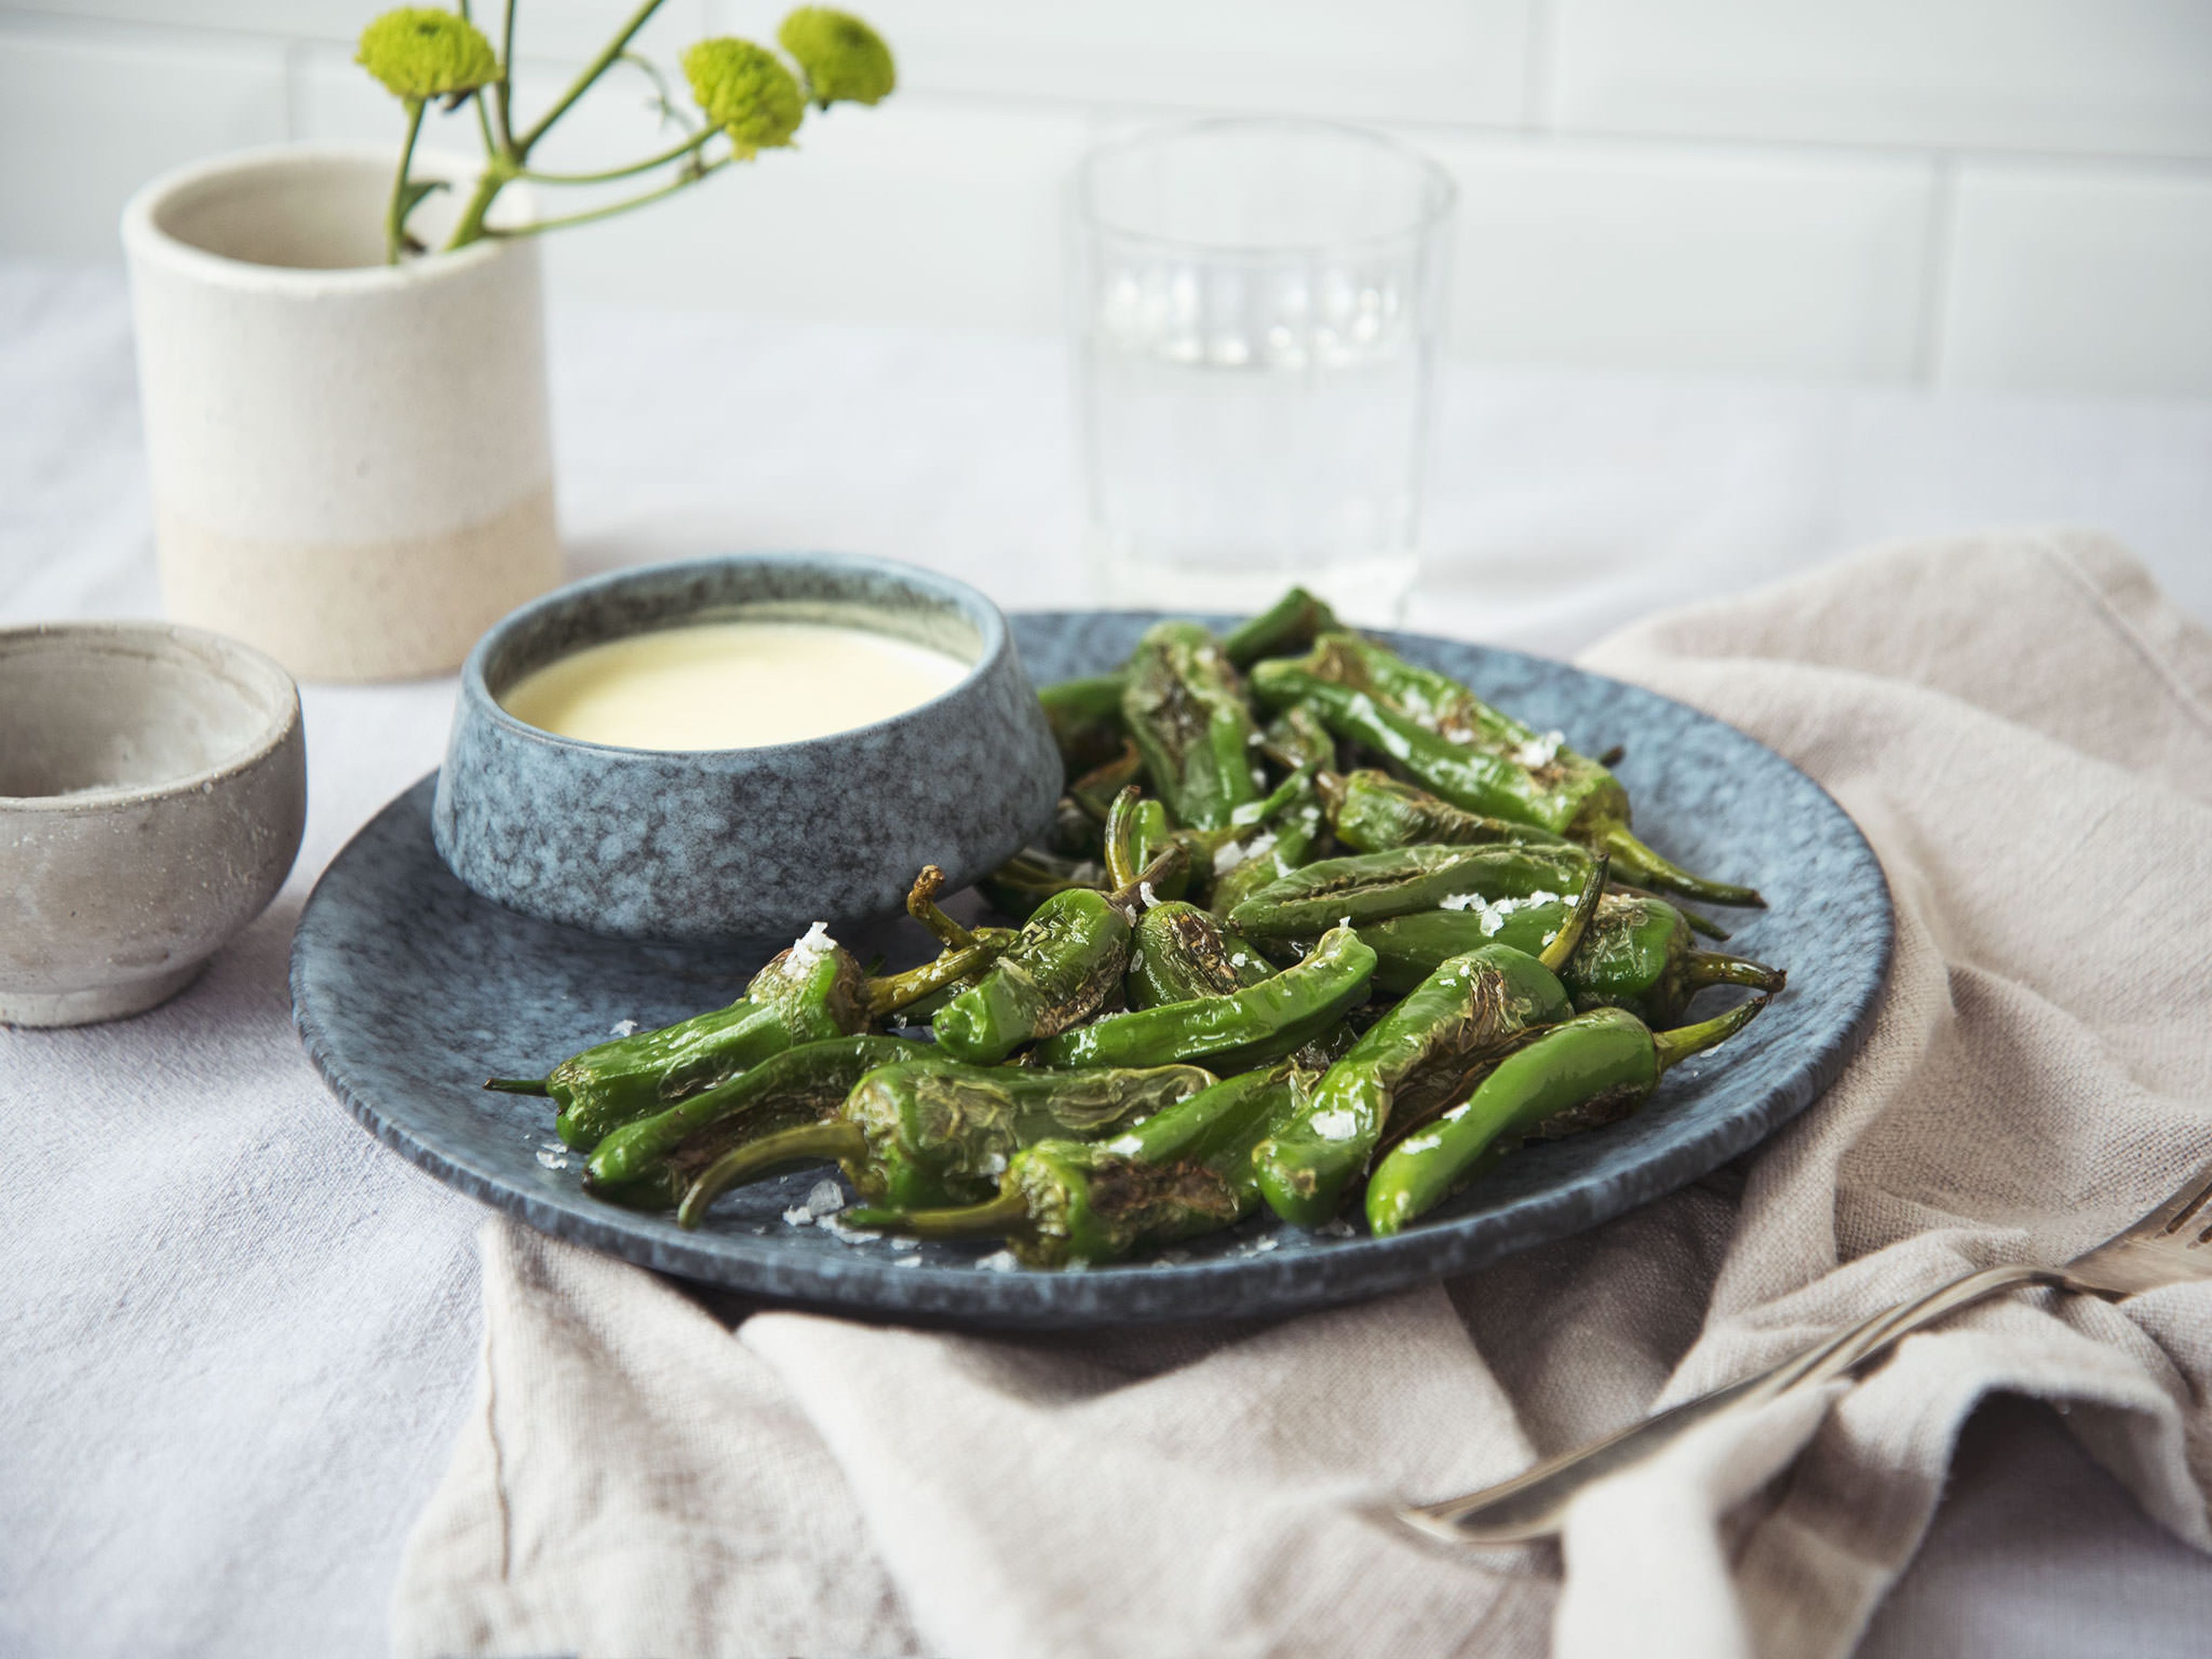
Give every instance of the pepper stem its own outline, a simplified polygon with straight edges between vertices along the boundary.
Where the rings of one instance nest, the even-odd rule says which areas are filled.
[[[720,1156],[696,1176],[684,1194],[677,1213],[679,1226],[695,1230],[713,1202],[729,1188],[755,1179],[783,1164],[797,1163],[842,1162],[866,1157],[866,1137],[858,1126],[839,1119],[794,1127],[743,1143]]]
[[[1610,884],[1613,891],[1632,896],[1668,902],[1681,915],[1693,933],[1717,942],[1726,941],[1731,935],[1729,931],[1710,918],[1680,903],[1677,896],[1665,896],[1656,891],[1615,878]]]
[[[1770,999],[1763,994],[1700,1024],[1652,1033],[1658,1072],[1662,1073],[1687,1058],[1716,1047],[1740,1031],[1766,1006]]]
[[[1143,890],[1148,886],[1156,887],[1165,881],[1180,867],[1188,861],[1188,853],[1180,843],[1170,843],[1132,881],[1107,894],[1108,902],[1127,916],[1142,904]]]
[[[1135,811],[1143,794],[1139,785],[1132,782],[1119,792],[1107,812],[1103,833],[1103,854],[1109,886],[1117,889],[1132,886],[1138,878],[1133,862]]]
[[[544,1097],[550,1092],[547,1079],[491,1078],[486,1080],[483,1085],[484,1090],[521,1095]]]
[[[932,961],[892,975],[870,978],[864,983],[863,1003],[872,1020],[908,1006],[989,965],[1004,950],[1003,938],[983,939],[969,934],[969,943],[963,948],[948,950]],[[1009,930],[994,929],[990,933],[1010,937]]]
[[[1692,989],[1723,984],[1743,986],[1771,994],[1783,990],[1787,980],[1786,971],[1730,954],[1692,950],[1684,957],[1686,983]]]
[[[1594,859],[1574,908],[1539,954],[1538,960],[1556,975],[1571,957],[1606,890],[1609,855],[1601,853]]]
[[[1626,824],[1616,823],[1607,829],[1602,845],[1620,863],[1626,875],[1643,884],[1715,903],[1765,908],[1765,902],[1754,888],[1711,881],[1676,866],[1638,838]]]
[[[847,1212],[843,1219],[853,1227],[901,1232],[924,1238],[957,1240],[1005,1235],[1025,1230],[1030,1217],[1026,1199],[1018,1191],[970,1206],[921,1210],[857,1208]]]
[[[940,867],[933,864],[925,866],[917,877],[907,897],[906,905],[908,914],[949,948],[963,949],[975,943],[974,934],[939,907],[935,901],[946,879]]]

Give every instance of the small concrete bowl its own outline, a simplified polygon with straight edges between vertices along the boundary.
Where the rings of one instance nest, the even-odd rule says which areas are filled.
[[[210,955],[263,910],[286,879],[301,841],[306,801],[305,748],[296,687],[281,667],[258,652],[210,632],[167,624],[97,623],[0,629],[0,1023],[44,1027],[85,1024],[145,1011],[186,988]]]
[[[956,888],[993,869],[1048,821],[1063,782],[1057,751],[1001,612],[966,584],[915,567],[854,555],[731,555],[623,571],[573,585],[518,610],[483,636],[465,665],[453,733],[434,797],[433,839],[447,866],[475,892],[532,916],[616,937],[701,942],[774,935],[895,910],[922,865],[939,864]],[[870,629],[948,652],[973,666],[956,686],[914,708],[876,723],[799,742],[724,750],[669,751],[605,745],[562,737],[521,722],[499,700],[530,672],[583,647],[659,628],[730,618],[833,623]]]

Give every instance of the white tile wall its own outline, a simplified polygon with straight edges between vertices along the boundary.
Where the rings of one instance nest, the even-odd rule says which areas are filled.
[[[2212,7],[2201,0],[1558,0],[1553,112],[1562,125],[1619,131],[1896,145],[2212,157]]]
[[[1527,60],[1537,0],[874,0],[862,9],[896,46],[906,83],[921,88],[1017,99],[1301,112],[1371,121],[1429,121],[1517,125],[1527,112]],[[786,0],[707,0],[715,31],[770,40]]]
[[[0,157],[6,161],[0,191],[0,249],[27,249],[66,258],[118,258],[118,222],[122,204],[139,184],[170,166],[200,155],[282,141],[287,135],[283,46],[276,41],[155,31],[66,30],[0,14]]]
[[[1059,188],[1073,161],[1098,133],[1181,111],[1296,111],[1394,126],[1449,166],[1464,192],[1455,294],[1458,349],[1485,361],[1763,375],[2212,393],[2212,0],[858,0],[899,49],[904,89],[888,106],[813,117],[796,155],[774,155],[638,214],[548,240],[555,293],[837,319],[1049,331],[1060,319]],[[112,258],[119,204],[143,178],[194,155],[286,137],[390,144],[398,112],[349,59],[358,25],[384,0],[0,0],[0,251]],[[542,109],[626,9],[626,0],[522,0],[520,107]],[[621,70],[568,120],[537,158],[550,167],[599,166],[663,143],[641,78]],[[702,31],[771,34],[786,0],[670,0],[641,42],[665,64]],[[473,150],[472,119],[447,119],[434,143]]]
[[[1957,214],[1938,368],[1943,383],[2006,387],[2066,386],[2090,391],[2202,392],[2212,387],[2212,178],[2114,176],[2104,168],[1978,165],[1964,168],[1958,183]]]
[[[1934,174],[1924,163],[1784,155],[1772,157],[1602,144],[1431,139],[1429,146],[1456,174],[1462,191],[1455,272],[1454,335],[1460,351],[1487,361],[1821,378],[1911,379],[1918,369]]]

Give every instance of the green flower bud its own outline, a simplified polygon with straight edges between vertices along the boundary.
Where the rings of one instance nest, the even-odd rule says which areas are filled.
[[[471,22],[453,13],[436,9],[402,7],[372,20],[360,36],[356,60],[397,97],[416,102],[470,91],[499,80],[498,63],[490,42]]]
[[[812,97],[823,108],[838,100],[874,105],[896,88],[896,64],[888,46],[867,23],[848,13],[826,8],[802,7],[790,13],[781,25],[777,40],[805,72]]]
[[[728,133],[737,156],[750,158],[759,149],[787,146],[805,116],[805,99],[793,75],[773,53],[752,42],[731,37],[696,42],[684,53],[681,63],[697,103],[711,122]]]

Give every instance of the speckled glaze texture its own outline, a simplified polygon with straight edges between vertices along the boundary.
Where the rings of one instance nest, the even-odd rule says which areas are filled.
[[[451,870],[478,894],[532,916],[620,938],[704,943],[757,939],[896,910],[919,869],[933,861],[957,887],[994,868],[1048,819],[1062,782],[1060,762],[1003,615],[966,585],[913,567],[849,555],[733,555],[621,572],[567,587],[517,611],[487,634],[470,656],[432,813],[435,846]],[[513,719],[497,698],[530,671],[580,647],[661,626],[732,615],[860,623],[945,649],[975,665],[966,678],[942,696],[887,720],[806,741],[744,750],[672,753],[611,747],[557,737]]]
[[[1626,744],[1622,766],[1642,833],[1672,857],[1761,887],[1773,908],[1745,914],[1730,947],[1790,969],[1790,988],[1728,1049],[1684,1064],[1638,1115],[1605,1129],[1521,1152],[1432,1218],[1390,1240],[1306,1234],[1263,1216],[1188,1248],[1188,1259],[1060,1273],[981,1269],[985,1249],[932,1244],[903,1254],[782,1221],[823,1171],[732,1193],[697,1233],[595,1202],[580,1190],[579,1160],[554,1152],[548,1103],[477,1090],[485,1074],[537,1074],[624,1018],[663,1024],[734,997],[764,952],[626,945],[553,927],[477,898],[441,866],[430,845],[428,781],[392,803],[332,864],[302,916],[293,955],[295,1015],[308,1051],[337,1094],[374,1134],[441,1179],[534,1226],[665,1272],[773,1297],[915,1321],[1045,1328],[1283,1314],[1476,1270],[1509,1253],[1587,1228],[1686,1184],[1749,1148],[1809,1104],[1854,1054],[1881,994],[1893,937],[1888,893],[1877,860],[1847,815],[1804,774],[1747,737],[1679,703],[1547,660],[1416,636],[1390,635],[1405,654],[1460,677],[1541,728],[1557,726],[1586,752]],[[1013,619],[1023,657],[1040,683],[1113,667],[1152,617],[1130,613],[1047,613]],[[885,933],[847,942],[920,957],[920,942]]]

